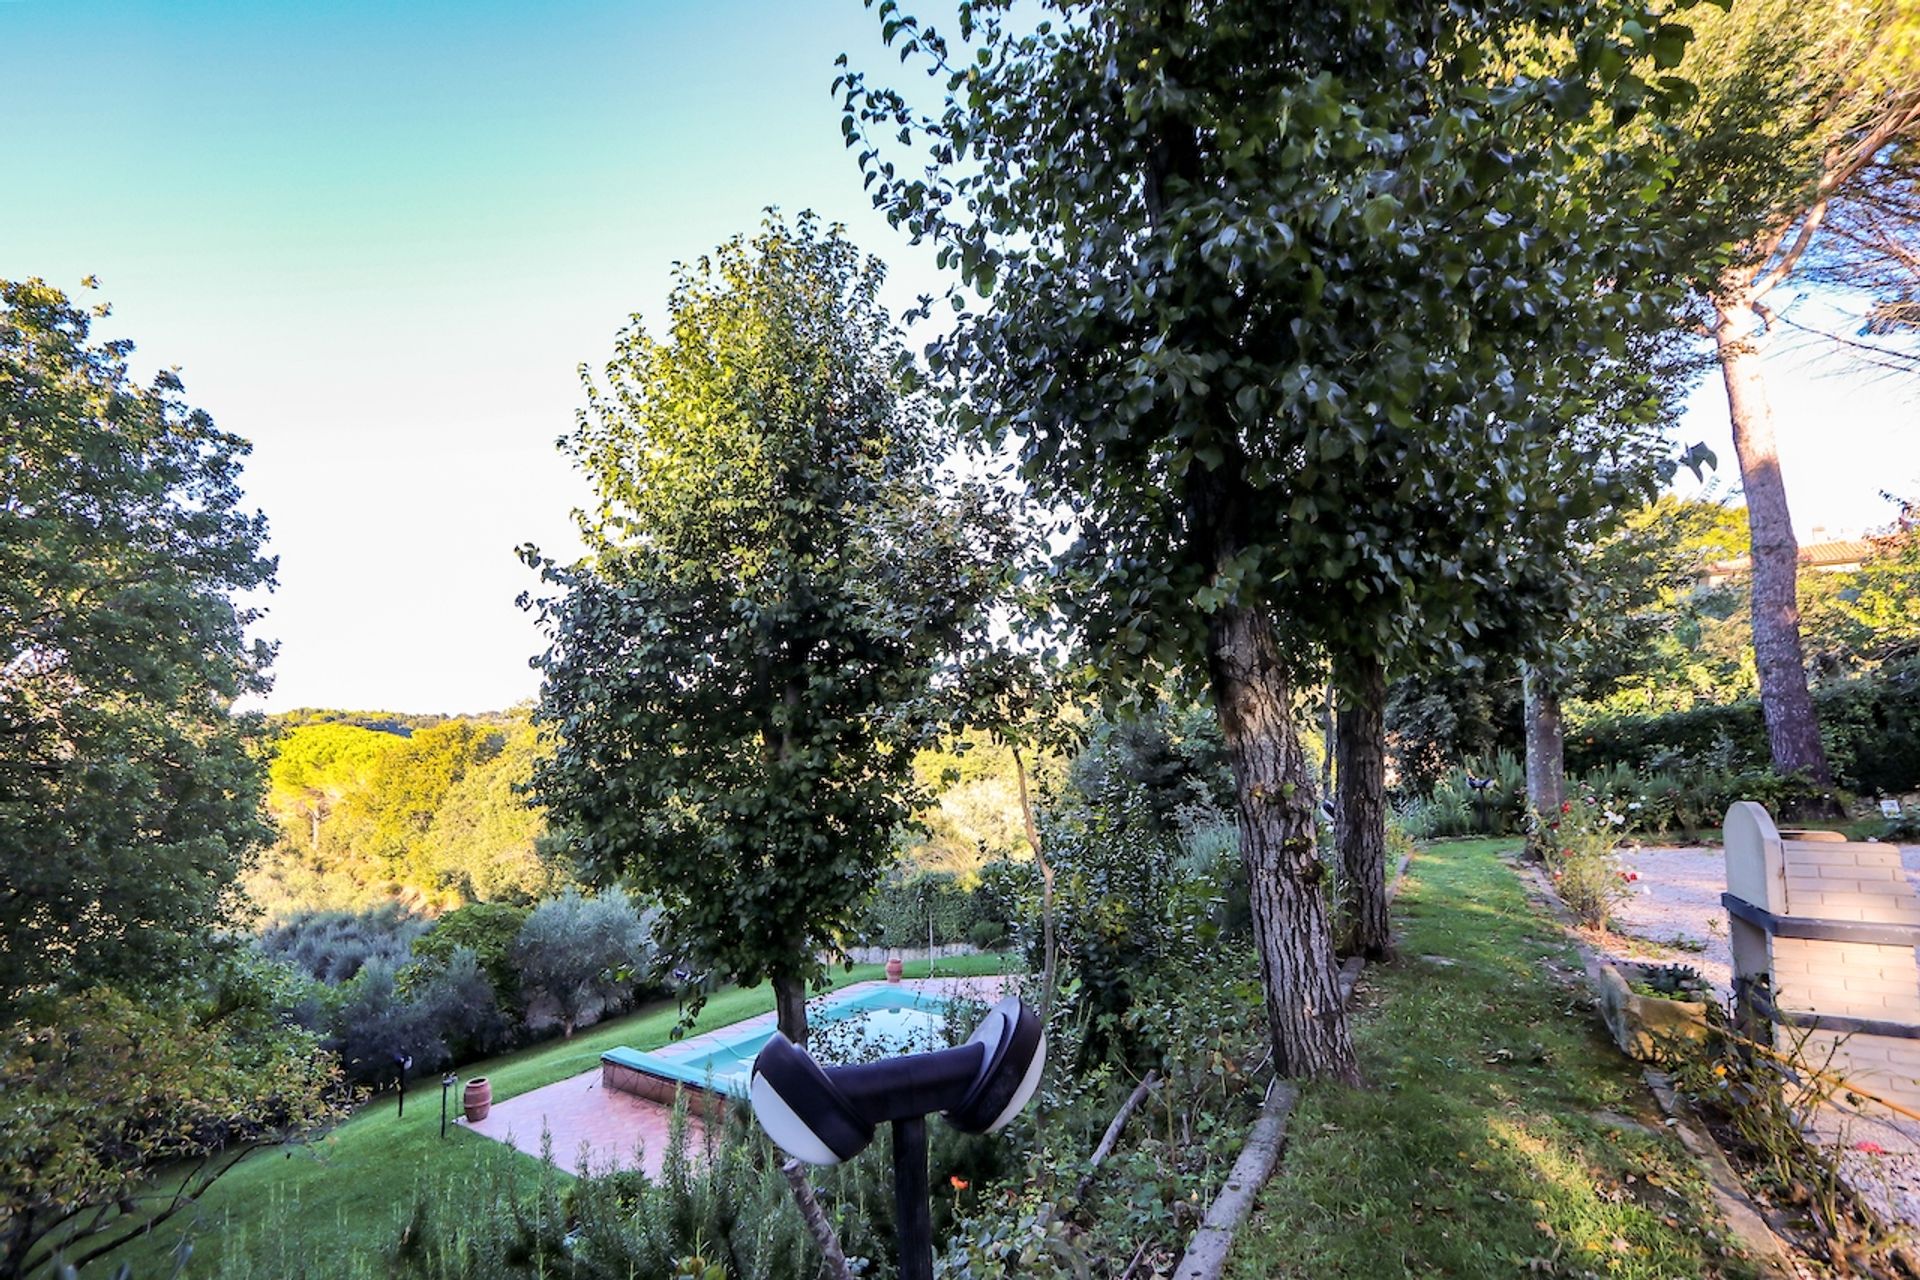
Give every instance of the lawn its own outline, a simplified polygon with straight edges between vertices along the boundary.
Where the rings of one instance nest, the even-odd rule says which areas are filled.
[[[539,1162],[460,1127],[439,1138],[440,1084],[435,1077],[408,1090],[404,1118],[396,1117],[396,1097],[389,1091],[311,1146],[254,1155],[212,1187],[199,1204],[88,1268],[87,1274],[106,1276],[124,1260],[138,1277],[170,1274],[174,1249],[183,1237],[190,1238],[192,1254],[184,1275],[197,1278],[247,1258],[246,1272],[267,1276],[335,1274],[327,1259],[340,1260],[339,1272],[380,1270],[365,1263],[392,1248],[421,1187],[429,1180],[458,1181],[486,1187],[508,1179],[533,1187]],[[460,1078],[488,1075],[498,1101],[595,1068],[602,1051],[620,1044],[648,1050],[667,1043],[679,1012],[671,1002],[663,1002],[585,1030],[566,1041],[552,1041],[460,1068]],[[773,1009],[770,987],[722,990],[707,1003],[694,1029],[711,1030]],[[939,977],[1004,973],[1007,959],[995,954],[939,960]],[[833,974],[834,988],[884,976],[877,963]],[[928,976],[925,961],[906,965],[907,978]]]
[[[1750,1275],[1744,1263],[1722,1255],[1717,1218],[1699,1173],[1662,1126],[1635,1069],[1604,1039],[1578,979],[1580,962],[1557,930],[1530,909],[1519,882],[1497,857],[1511,839],[1436,843],[1416,856],[1395,910],[1402,937],[1399,961],[1367,971],[1354,1026],[1368,1088],[1315,1087],[1305,1094],[1292,1122],[1285,1161],[1237,1243],[1230,1276],[1373,1280],[1407,1277],[1603,1276],[1643,1280]]]

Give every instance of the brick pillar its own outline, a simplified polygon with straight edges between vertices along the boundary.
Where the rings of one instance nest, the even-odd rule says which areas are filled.
[[[1734,955],[1736,991],[1763,974],[1770,978],[1773,1004],[1784,1015],[1816,1015],[1827,1022],[1812,1029],[1784,1024],[1773,1029],[1773,1041],[1783,1052],[1797,1044],[1806,1065],[1827,1070],[1905,1105],[1920,1107],[1920,1040],[1888,1033],[1900,1025],[1920,1025],[1920,968],[1916,967],[1913,930],[1920,927],[1920,902],[1904,872],[1895,845],[1848,842],[1833,832],[1780,833],[1761,804],[1741,801],[1728,811],[1725,829],[1728,894],[1776,918],[1770,926],[1745,917],[1730,903],[1730,934]]]

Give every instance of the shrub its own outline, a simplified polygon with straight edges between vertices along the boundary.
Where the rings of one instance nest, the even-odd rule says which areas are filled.
[[[1920,658],[1886,665],[1873,673],[1820,686],[1813,692],[1824,743],[1838,784],[1863,795],[1899,793],[1920,787]],[[1748,775],[1763,773],[1771,760],[1760,702],[1751,699],[1657,716],[1620,716],[1597,720],[1569,733],[1566,746],[1568,768],[1578,773],[1622,763],[1636,769],[1713,766]]]
[[[1004,925],[993,919],[980,919],[975,921],[968,931],[968,940],[971,945],[982,951],[991,951],[1000,949],[1005,943],[1007,938],[1007,931]]]
[[[254,945],[264,954],[289,964],[328,986],[338,986],[354,978],[368,963],[381,962],[393,971],[410,962],[414,942],[432,927],[432,921],[393,901],[360,911],[321,911],[296,913],[264,931]]]
[[[935,944],[950,945],[968,940],[976,924],[989,921],[1005,932],[1005,917],[995,915],[992,901],[975,890],[964,888],[956,875],[937,872],[922,874],[895,874],[882,884],[869,905],[862,935],[868,945],[895,947],[925,946],[930,933]]]
[[[541,903],[528,916],[512,949],[513,962],[519,972],[529,1028],[557,1022],[567,1037],[580,1025],[591,1023],[633,994],[636,976],[649,972],[656,957],[649,924],[625,893],[615,889],[589,899],[570,887],[560,896]]]
[[[1626,818],[1597,797],[1589,795],[1564,802],[1559,813],[1535,817],[1553,886],[1579,924],[1590,929],[1606,929],[1614,909],[1630,894],[1629,875],[1619,865],[1615,850]]]
[[[491,983],[500,1008],[516,1009],[520,1002],[519,976],[513,965],[512,950],[531,911],[527,908],[499,903],[474,903],[442,915],[429,932],[414,942],[413,953],[416,958],[449,961],[457,950],[470,950]]]

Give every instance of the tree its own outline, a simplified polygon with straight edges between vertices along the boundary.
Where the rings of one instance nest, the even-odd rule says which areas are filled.
[[[433,813],[416,861],[435,890],[453,890],[464,900],[533,903],[557,890],[562,876],[549,853],[545,814],[530,803],[527,793],[541,749],[538,732],[523,719],[506,727],[499,749],[491,758],[471,767],[447,790]]]
[[[305,828],[310,853],[319,853],[322,826],[345,795],[369,787],[378,758],[406,741],[400,736],[345,723],[321,722],[292,727],[276,742],[270,769],[269,807],[286,823],[296,822]]]
[[[553,646],[538,660],[545,678],[536,720],[552,734],[554,755],[535,766],[535,790],[586,877],[604,884],[625,877],[661,904],[663,941],[677,961],[718,978],[773,982],[782,1031],[804,1039],[806,984],[822,975],[821,953],[840,947],[894,853],[894,835],[914,810],[913,755],[954,727],[935,695],[958,686],[965,651],[987,641],[986,603],[1005,559],[1005,509],[979,484],[940,493],[933,470],[938,451],[920,399],[909,390],[901,339],[877,297],[883,271],[834,229],[808,216],[733,240],[678,274],[665,342],[635,324],[622,335],[604,390],[593,382],[569,448],[597,491],[598,507],[582,523],[592,557],[568,568],[525,554],[562,593],[539,604]]]
[[[612,890],[588,899],[571,887],[557,897],[543,902],[529,914],[512,951],[531,1019],[534,1007],[543,1002],[550,1005],[567,1038],[582,1021],[591,1020],[632,987],[632,975],[650,970],[656,952],[649,925],[624,892]]]
[[[78,1268],[186,1209],[219,1177],[247,1155],[345,1117],[336,1062],[316,1049],[312,1036],[283,1025],[268,972],[235,967],[197,988],[140,1000],[98,985],[68,994],[34,993],[0,1032],[0,1278],[24,1277],[56,1259]]]
[[[235,604],[235,594],[271,587],[275,564],[261,554],[265,518],[241,508],[240,466],[249,446],[183,402],[178,374],[164,370],[145,388],[132,383],[127,366],[132,343],[92,339],[90,317],[41,281],[0,282],[0,1014],[48,983],[80,988],[102,981],[162,984],[186,970],[212,930],[231,921],[239,907],[235,878],[272,833],[262,814],[261,719],[231,713],[236,698],[265,691],[271,648],[244,635],[256,613]]]
[[[1703,93],[1691,147],[1682,156],[1683,171],[1734,191],[1741,205],[1727,230],[1734,247],[1729,263],[1699,285],[1712,304],[1712,330],[1728,400],[1751,532],[1753,645],[1774,768],[1781,773],[1801,771],[1822,785],[1832,781],[1807,683],[1796,588],[1798,553],[1764,377],[1764,340],[1784,322],[1768,301],[1796,272],[1877,291],[1873,314],[1884,329],[1901,325],[1920,284],[1920,13],[1903,0],[1874,0],[1837,9],[1771,0],[1745,0],[1722,16],[1704,18],[1685,69]]]
[[[1078,540],[1060,558],[1071,615],[1113,690],[1199,675],[1210,692],[1236,776],[1239,827],[1279,1071],[1354,1078],[1356,1067],[1340,1003],[1313,819],[1312,777],[1291,718],[1294,683],[1319,652],[1394,654],[1436,618],[1471,637],[1484,603],[1533,570],[1502,549],[1494,532],[1576,514],[1533,478],[1606,466],[1611,446],[1559,430],[1581,412],[1559,392],[1595,361],[1618,357],[1652,303],[1636,286],[1667,246],[1633,225],[1662,190],[1653,147],[1612,145],[1610,120],[1678,92],[1633,70],[1677,60],[1684,36],[1631,5],[1482,4],[1381,9],[1365,4],[1061,2],[1031,31],[996,2],[961,5],[957,43],[885,2],[883,34],[944,79],[945,102],[930,116],[856,72],[843,76],[846,130],[881,209],[960,272],[953,329],[930,353],[958,423],[991,445],[1012,444],[1031,495],[1070,514]],[[925,145],[905,166],[882,154],[881,135]],[[1615,199],[1594,201],[1596,172]]]

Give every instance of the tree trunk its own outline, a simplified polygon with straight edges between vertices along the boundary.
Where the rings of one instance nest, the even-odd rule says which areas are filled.
[[[1334,796],[1334,769],[1338,729],[1336,721],[1336,702],[1337,694],[1334,682],[1330,679],[1325,685],[1322,712],[1322,722],[1323,746],[1319,778],[1319,795],[1324,798]]]
[[[1057,977],[1056,925],[1054,894],[1054,874],[1044,855],[1031,800],[1027,774],[1021,752],[1016,745],[1012,751],[1026,831],[1042,881],[1042,938],[1043,948],[1041,1017],[1044,1026],[1049,1019]]]
[[[1385,724],[1386,681],[1383,665],[1376,656],[1364,655],[1347,663],[1335,733],[1338,754],[1335,831],[1340,864],[1337,953],[1379,960],[1390,954],[1390,928],[1386,893]]]
[[[1239,842],[1249,885],[1255,939],[1260,958],[1277,1073],[1291,1077],[1330,1077],[1357,1084],[1359,1073],[1339,991],[1324,889],[1325,871],[1316,849],[1312,776],[1291,717],[1289,684],[1279,659],[1275,634],[1265,615],[1243,606],[1229,606],[1215,613],[1210,621],[1209,668],[1217,714],[1235,776]]]
[[[1781,471],[1761,357],[1754,343],[1762,326],[1757,310],[1741,296],[1717,302],[1716,343],[1730,408],[1733,441],[1740,467],[1750,529],[1753,645],[1773,767],[1777,773],[1803,772],[1818,784],[1831,785],[1832,779],[1806,677],[1797,603],[1798,551]]]
[[[1565,799],[1564,768],[1564,735],[1558,694],[1544,674],[1528,663],[1522,668],[1524,699],[1526,789],[1529,809],[1547,822],[1554,821]],[[1541,832],[1535,831],[1530,836],[1534,856],[1542,856]]]
[[[788,975],[775,975],[772,980],[776,1004],[776,1021],[778,1030],[796,1045],[803,1047],[807,1044],[808,1027],[805,983],[798,978]]]

